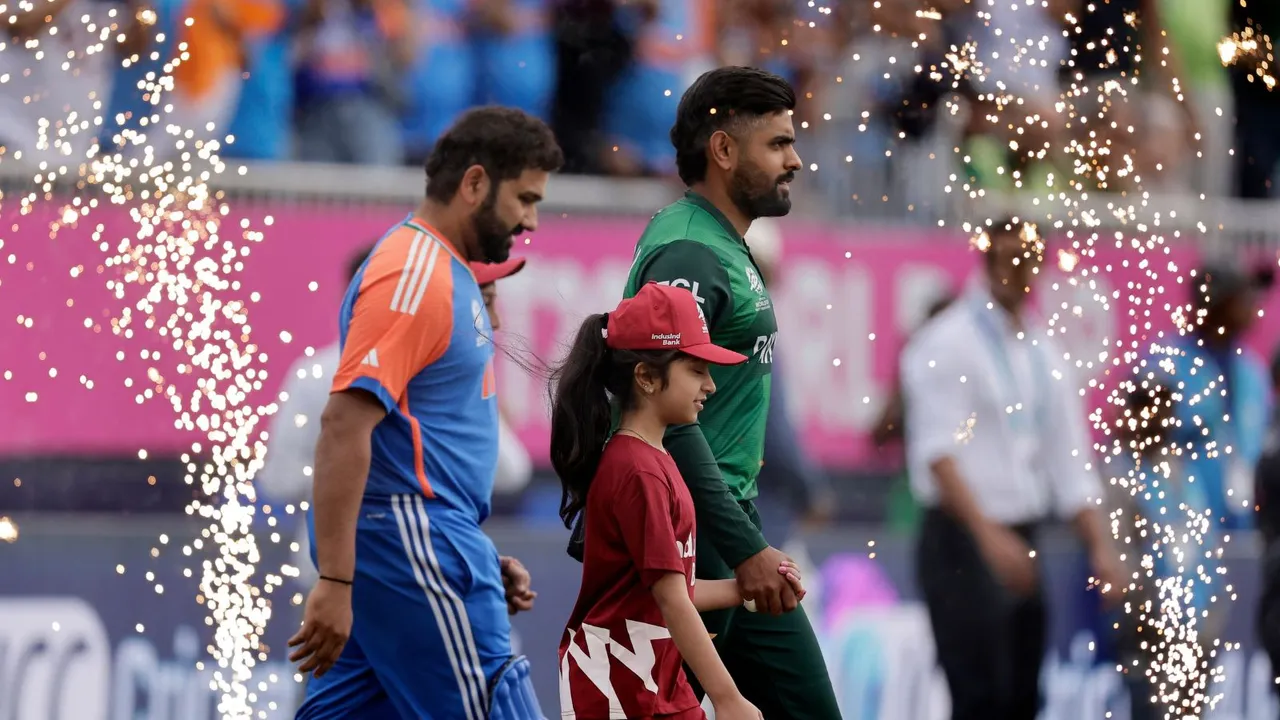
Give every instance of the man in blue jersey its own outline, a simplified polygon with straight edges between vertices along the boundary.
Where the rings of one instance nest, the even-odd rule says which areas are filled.
[[[426,201],[380,241],[348,289],[340,314],[342,352],[317,442],[311,536],[319,579],[307,600],[302,628],[289,642],[301,671],[315,673],[297,719],[428,718],[435,720],[522,720],[542,717],[529,680],[527,659],[511,657],[509,613],[532,607],[528,573],[514,559],[502,558],[479,526],[488,517],[497,452],[498,424],[491,332],[482,294],[468,262],[507,260],[514,235],[534,230],[549,174],[559,168],[563,156],[547,126],[519,110],[491,107],[470,111],[439,139],[427,163]]]

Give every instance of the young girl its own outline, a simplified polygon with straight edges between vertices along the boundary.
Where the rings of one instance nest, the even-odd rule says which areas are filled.
[[[742,696],[718,655],[697,612],[732,607],[744,603],[733,580],[694,582],[695,522],[693,501],[676,467],[662,446],[668,425],[693,423],[714,386],[708,364],[739,364],[748,358],[712,344],[697,302],[689,291],[650,283],[611,313],[587,317],[557,375],[552,408],[551,460],[563,484],[561,516],[568,528],[584,512],[586,527],[582,586],[560,646],[560,695],[563,720],[610,720],[618,718],[695,720],[706,717],[681,665],[686,661],[714,704],[717,720],[757,720],[761,713]],[[800,574],[789,564],[779,568],[801,596]],[[617,430],[610,434],[615,403],[621,415]]]

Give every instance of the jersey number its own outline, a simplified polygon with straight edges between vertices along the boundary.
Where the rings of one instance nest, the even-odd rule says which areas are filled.
[[[607,698],[611,711],[610,716],[623,717],[621,705],[611,680],[610,654],[638,677],[649,692],[658,693],[658,687],[653,676],[656,656],[653,644],[654,640],[669,639],[670,635],[668,628],[627,619],[626,623],[629,639],[625,645],[611,638],[609,630],[584,623],[582,627],[586,649],[581,649],[575,641],[577,632],[571,629],[568,647],[561,670],[562,696],[567,687],[569,669],[568,662],[570,657],[599,691]],[[627,645],[634,649],[628,651]]]

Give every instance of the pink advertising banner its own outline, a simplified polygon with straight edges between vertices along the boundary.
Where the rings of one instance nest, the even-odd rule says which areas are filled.
[[[103,264],[121,238],[135,238],[139,228],[127,210],[109,206],[52,234],[63,210],[55,202],[38,205],[27,215],[8,202],[0,214],[0,455],[179,453],[204,440],[200,430],[178,430],[174,405],[163,396],[168,382],[189,393],[195,379],[178,368],[188,360],[157,327],[148,329],[137,306],[139,292],[117,292],[107,286],[121,271]],[[782,272],[773,289],[779,314],[778,367],[789,384],[790,402],[808,451],[826,465],[848,467],[896,461],[879,457],[868,443],[868,432],[893,386],[898,351],[937,295],[960,289],[977,261],[965,236],[953,230],[814,225],[790,218],[782,224],[785,244]],[[404,213],[383,207],[333,207],[239,201],[224,220],[223,235],[249,251],[226,261],[238,285],[203,289],[224,302],[244,301],[255,349],[267,357],[249,392],[255,406],[272,403],[292,363],[310,347],[318,349],[335,341],[337,307],[345,284],[344,267],[353,252],[375,240]],[[554,360],[584,314],[612,308],[619,297],[643,219],[549,217],[515,249],[531,259],[524,272],[499,284],[503,344]],[[1056,313],[1069,347],[1087,377],[1107,383],[1106,373],[1127,372],[1121,352],[1135,335],[1146,332],[1144,310],[1167,327],[1170,307],[1188,295],[1177,279],[1196,259],[1187,247],[1139,252],[1109,248],[1070,274],[1050,268],[1038,300],[1045,313]],[[499,394],[506,414],[536,459],[545,460],[548,433],[545,384],[508,361],[499,370]],[[1280,332],[1272,300],[1254,343],[1267,356]],[[113,332],[113,321],[128,310],[134,315],[132,338]],[[238,217],[263,236],[245,241]],[[1082,276],[1080,269],[1097,265],[1101,273]]]

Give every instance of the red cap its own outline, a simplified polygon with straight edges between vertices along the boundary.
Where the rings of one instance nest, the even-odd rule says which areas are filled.
[[[500,263],[490,263],[470,262],[470,268],[476,279],[478,285],[486,285],[515,274],[525,266],[526,259],[522,257],[514,257]]]
[[[712,344],[706,322],[693,294],[685,289],[649,282],[632,298],[623,300],[607,318],[606,343],[609,348],[631,350],[676,350],[711,363],[721,365],[735,365],[747,361],[746,356]]]

